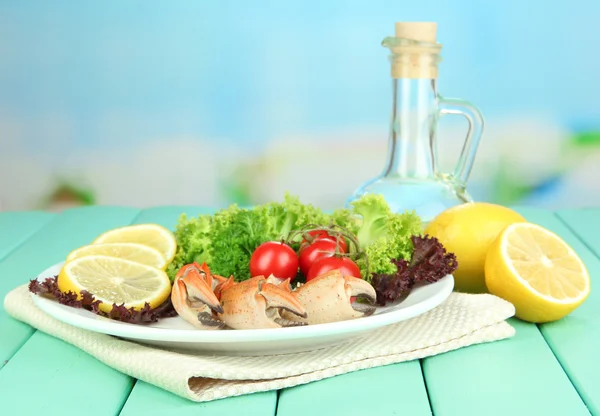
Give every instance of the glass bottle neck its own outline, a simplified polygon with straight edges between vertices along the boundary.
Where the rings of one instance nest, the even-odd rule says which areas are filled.
[[[384,177],[412,178],[419,179],[433,178],[436,174],[435,155],[435,131],[439,115],[438,110],[438,101],[435,78],[393,78],[392,83],[393,92],[392,107],[392,114],[388,152],[388,159],[383,172]]]

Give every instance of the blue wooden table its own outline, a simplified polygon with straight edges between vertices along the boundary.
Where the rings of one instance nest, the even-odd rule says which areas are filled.
[[[293,388],[226,399],[205,403],[194,403],[111,369],[80,350],[13,319],[0,307],[0,415],[226,415],[379,415],[518,415],[600,415],[600,290],[595,287],[600,278],[600,209],[551,211],[516,207],[527,219],[555,231],[576,250],[588,267],[592,278],[592,292],[587,301],[571,315],[558,322],[536,326],[512,318],[510,322],[516,329],[516,336],[508,340],[470,347],[425,359],[356,372]],[[180,212],[195,216],[206,209],[176,206],[142,210],[118,207],[88,207],[69,210],[59,214],[40,212],[0,212],[0,296],[26,282],[47,267],[63,260],[72,249],[87,244],[103,231],[132,223],[155,222],[173,229]]]

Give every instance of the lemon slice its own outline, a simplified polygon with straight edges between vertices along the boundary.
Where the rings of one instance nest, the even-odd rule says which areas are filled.
[[[144,307],[146,301],[153,308],[159,306],[169,297],[171,290],[170,280],[164,271],[150,266],[119,258],[98,255],[80,257],[65,263],[58,276],[57,280],[58,288],[63,292],[71,291],[79,295],[84,290],[88,291],[98,300],[102,302],[98,309],[108,313],[112,308],[113,303],[138,310]]]
[[[157,250],[149,246],[135,243],[107,243],[105,244],[94,244],[81,247],[73,251],[67,256],[66,261],[68,262],[77,258],[94,255],[100,255],[120,258],[144,264],[164,270],[167,266],[167,262],[161,253]]]
[[[569,314],[585,301],[590,292],[590,277],[585,265],[571,247],[558,236],[545,228],[531,223],[516,223],[506,227],[491,246],[486,258],[485,269],[486,284],[490,292],[512,303],[515,307],[517,318],[536,323],[555,321]]]
[[[155,224],[141,224],[122,227],[107,231],[94,240],[92,244],[123,243],[135,243],[145,245],[153,248],[159,251],[163,256],[167,263],[173,261],[177,246],[176,240],[172,232],[162,226]]]

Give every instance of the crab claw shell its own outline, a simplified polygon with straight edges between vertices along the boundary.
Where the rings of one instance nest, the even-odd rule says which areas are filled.
[[[280,315],[280,311],[284,310],[293,316],[306,317],[306,311],[303,305],[294,297],[289,288],[270,283],[262,276],[258,276],[228,287],[221,292],[221,304],[224,312],[217,315],[229,328],[238,329],[279,328],[286,326],[292,326],[305,325],[300,322],[283,319]]]
[[[266,278],[266,282],[274,284],[280,287],[282,287],[289,288],[291,279],[289,278],[278,278],[272,274]]]
[[[222,292],[231,287],[237,284],[234,280],[233,276],[229,277],[231,278],[227,279],[221,277],[217,278],[219,279],[219,283],[215,286],[214,291],[216,297],[220,300],[222,296]]]
[[[195,263],[192,263],[185,266],[177,273],[171,293],[171,302],[178,315],[198,329],[220,329],[224,325],[214,318],[210,319],[213,316],[211,310],[217,313],[223,311],[219,301],[213,291],[212,287],[213,283],[212,276]]]
[[[283,317],[290,320],[304,322],[311,324],[319,324],[353,319],[371,315],[377,309],[374,305],[376,298],[376,292],[370,283],[362,279],[351,276],[343,276],[339,270],[332,270],[309,281],[294,291],[294,295],[305,307],[308,317],[304,319],[284,312]],[[371,305],[363,304],[351,304],[351,297],[361,297],[366,299]]]

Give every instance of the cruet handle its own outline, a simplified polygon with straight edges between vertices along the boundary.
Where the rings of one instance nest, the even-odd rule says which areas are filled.
[[[438,97],[440,115],[451,114],[456,114],[464,116],[467,120],[469,124],[469,129],[454,172],[454,177],[464,184],[466,184],[473,165],[483,129],[484,123],[482,115],[478,109],[473,105],[466,101],[458,99]]]

